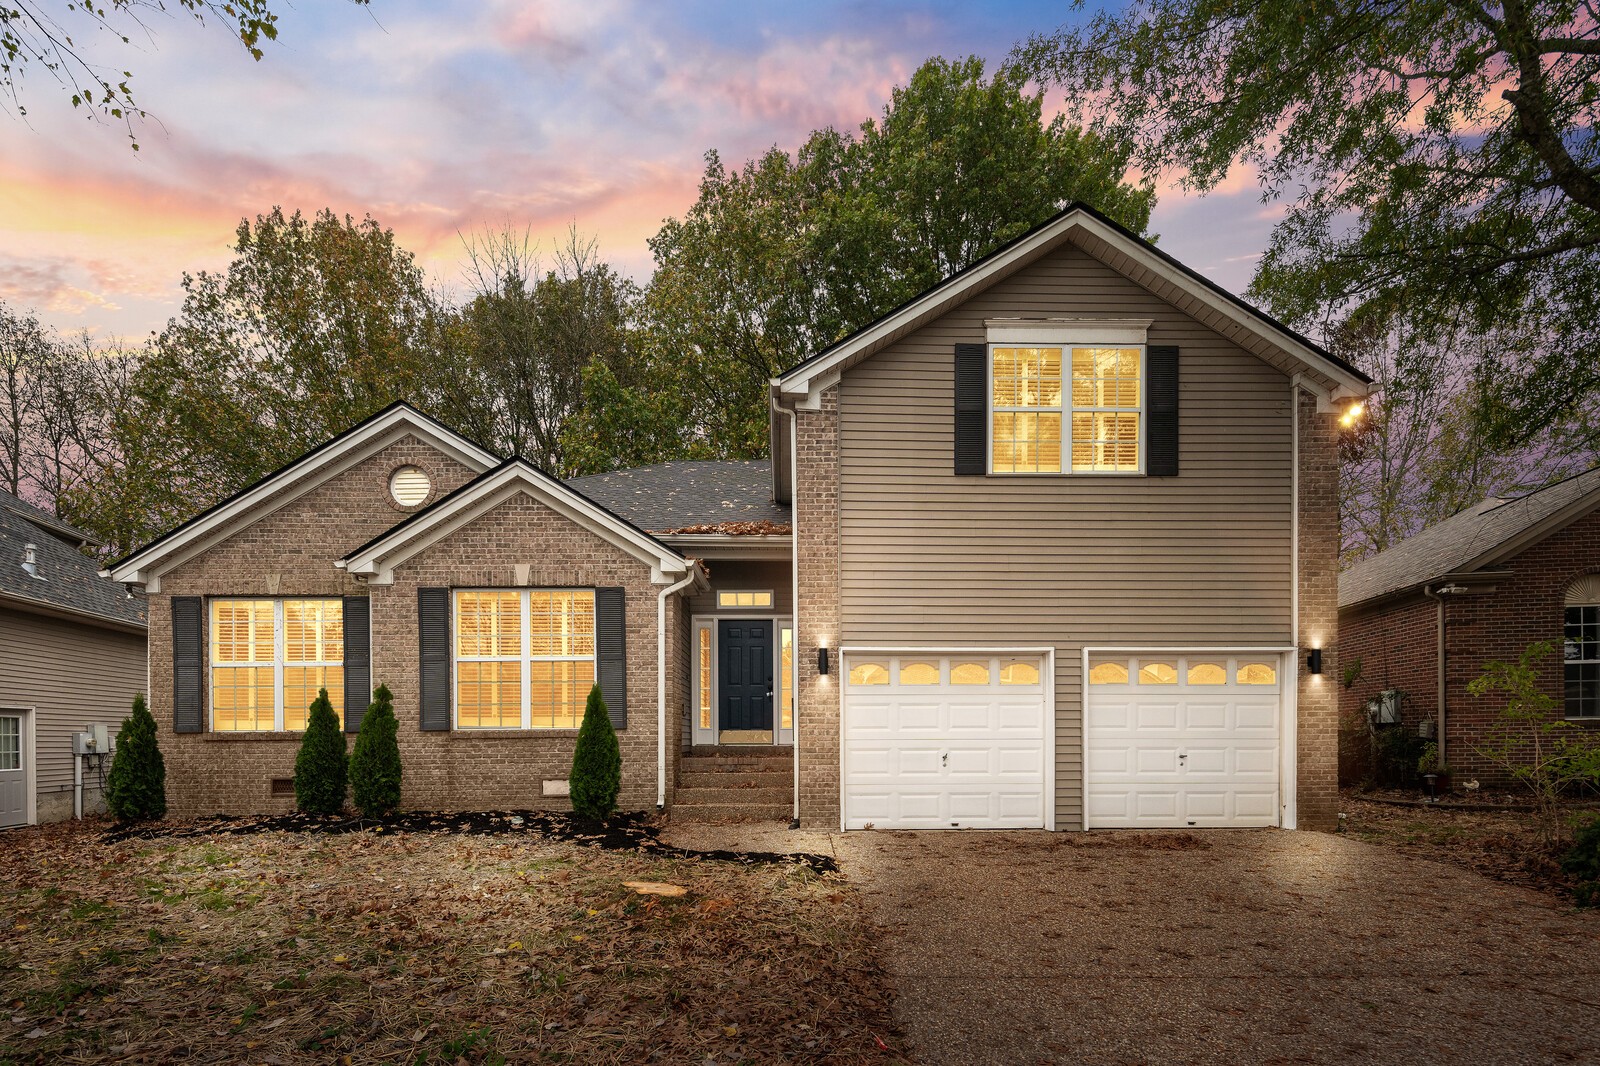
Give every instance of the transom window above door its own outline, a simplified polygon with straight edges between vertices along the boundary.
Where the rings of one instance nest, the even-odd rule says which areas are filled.
[[[773,592],[769,590],[727,590],[718,592],[718,608],[759,608],[770,609],[774,602]]]
[[[1144,408],[1144,347],[1140,345],[1060,345],[1038,346],[995,344],[990,347],[990,470],[994,473],[1139,473],[1142,469],[1142,423]]]

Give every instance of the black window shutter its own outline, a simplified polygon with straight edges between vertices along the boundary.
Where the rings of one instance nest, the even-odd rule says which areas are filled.
[[[1147,453],[1146,473],[1151,476],[1177,476],[1179,472],[1179,397],[1178,376],[1179,348],[1175,346],[1152,346],[1147,348],[1147,364],[1149,401],[1147,429]]]
[[[202,696],[203,656],[202,597],[176,597],[171,598],[173,666],[173,729],[175,733],[200,733],[203,727]]]
[[[987,377],[987,346],[983,344],[956,344],[955,349],[954,390],[954,473],[958,475],[983,475],[987,473],[986,383]]]
[[[420,728],[425,731],[449,731],[451,718],[449,590],[444,588],[418,588]]]
[[[347,733],[358,733],[371,696],[370,635],[370,620],[369,601],[367,597],[345,597],[343,601],[344,683],[344,728]]]
[[[626,681],[626,634],[624,600],[624,590],[620,588],[600,588],[595,591],[597,678],[614,729],[625,729],[627,724]]]

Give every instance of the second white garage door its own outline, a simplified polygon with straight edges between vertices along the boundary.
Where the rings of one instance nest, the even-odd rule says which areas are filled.
[[[1037,654],[873,654],[848,652],[843,661],[843,799],[845,828],[1041,828],[1046,826],[1047,658]]]
[[[1211,653],[1184,655],[1154,653],[1145,655],[1091,656],[1086,695],[1086,808],[1089,827],[1263,827],[1281,825],[1280,767],[1283,711],[1278,655]]]

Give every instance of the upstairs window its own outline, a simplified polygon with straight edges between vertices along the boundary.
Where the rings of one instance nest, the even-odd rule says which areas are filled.
[[[990,471],[999,474],[1058,473],[1139,473],[1143,470],[1144,350],[1142,346],[1028,346],[995,345],[990,348]]]

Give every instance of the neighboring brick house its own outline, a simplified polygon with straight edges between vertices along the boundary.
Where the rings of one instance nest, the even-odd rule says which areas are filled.
[[[98,567],[82,549],[99,546],[93,537],[4,491],[0,491],[0,827],[63,820],[74,815],[73,735],[103,724],[112,738],[146,684],[145,601],[97,573]],[[92,812],[103,810],[102,772],[110,763],[101,756],[80,763],[83,809]]]
[[[1540,668],[1543,686],[1571,722],[1600,729],[1600,468],[1521,497],[1483,501],[1351,567],[1340,577],[1340,638],[1346,664],[1359,663],[1359,676],[1340,692],[1341,716],[1345,724],[1347,778],[1362,774],[1366,704],[1386,689],[1403,691],[1403,726],[1438,736],[1441,755],[1458,779],[1504,782],[1504,773],[1480,752],[1505,698],[1472,696],[1466,689],[1491,660],[1516,661],[1531,643],[1548,640],[1558,649]]]
[[[1366,394],[1366,377],[1090,210],[1075,206],[772,382],[772,462],[676,462],[561,482],[516,459],[503,461],[405,406],[391,408],[110,568],[116,579],[143,585],[151,600],[152,702],[169,735],[169,792],[178,813],[284,808],[303,708],[319,683],[335,689],[350,731],[373,683],[388,683],[398,701],[407,806],[441,808],[562,806],[582,693],[597,678],[620,726],[625,808],[669,807],[675,816],[754,814],[823,827],[1332,826],[1336,807],[1336,702],[1323,671],[1336,670],[1337,469],[1333,425],[1341,405]]]

